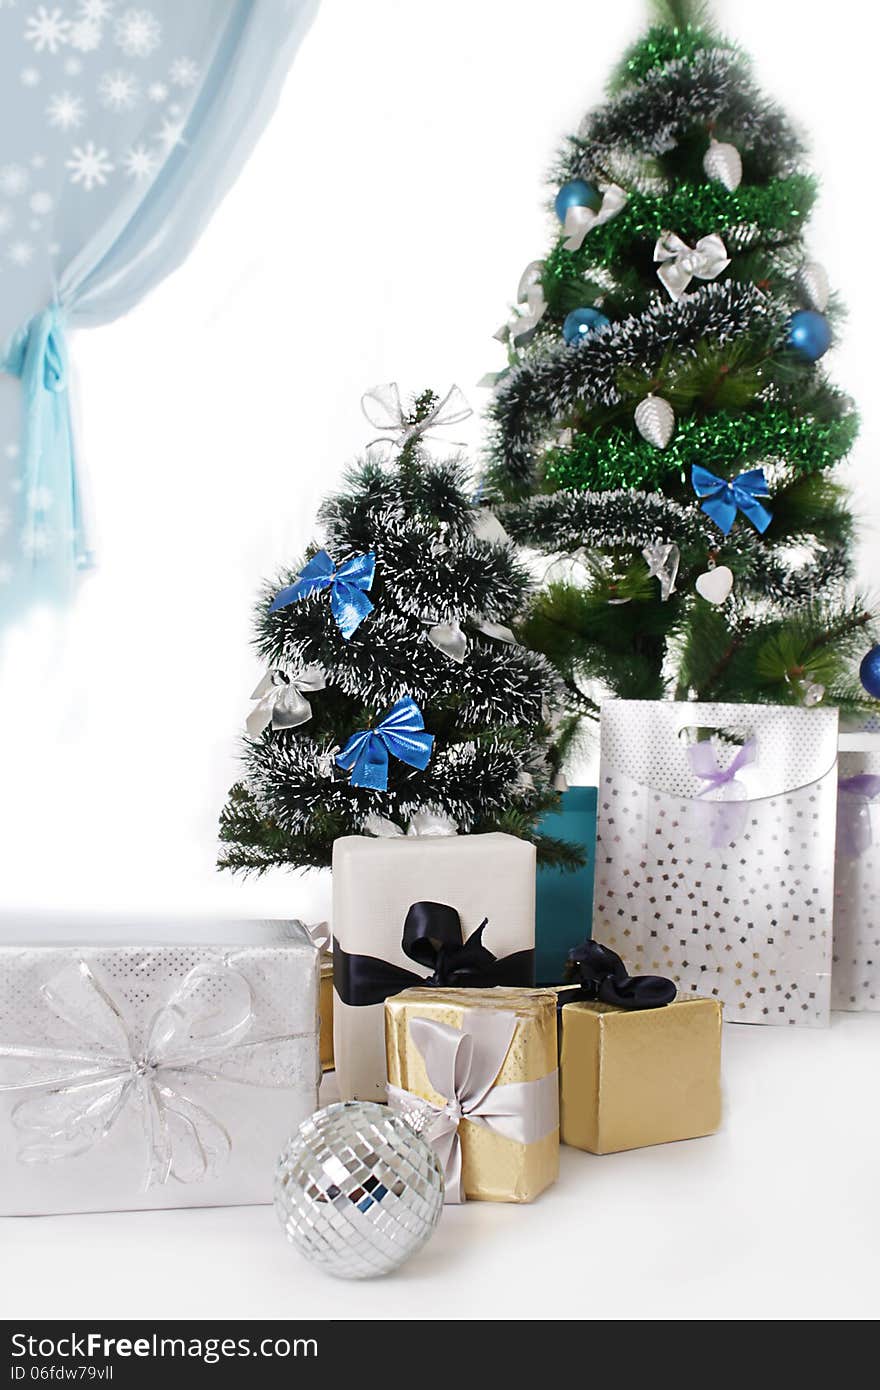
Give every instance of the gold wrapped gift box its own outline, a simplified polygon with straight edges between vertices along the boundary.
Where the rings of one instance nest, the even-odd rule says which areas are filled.
[[[332,958],[324,957],[321,962],[320,987],[320,1023],[319,1048],[322,1071],[332,1071],[334,1067],[333,1032],[333,965]]]
[[[556,997],[554,991],[499,987],[480,989],[430,987],[408,989],[385,1001],[385,1019],[388,1080],[394,1086],[443,1108],[448,1099],[436,1092],[429,1081],[424,1060],[409,1032],[409,1021],[418,1018],[433,1020],[460,1030],[467,1010],[486,1009],[511,1012],[517,1018],[513,1037],[496,1079],[496,1086],[540,1080],[557,1071],[557,1020]],[[462,1185],[467,1199],[506,1202],[530,1202],[558,1178],[558,1128],[531,1143],[521,1143],[464,1117],[459,1125],[462,1165]]]
[[[720,1054],[721,1042],[721,1005],[716,999],[695,997],[679,999],[662,1008],[631,1011],[596,1002],[578,1002],[563,1006],[560,1055],[561,1142],[598,1154],[608,1153],[707,1135],[717,1131],[721,1120]]]

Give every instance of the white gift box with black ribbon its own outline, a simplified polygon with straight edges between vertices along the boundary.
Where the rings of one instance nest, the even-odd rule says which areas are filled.
[[[837,710],[775,706],[618,700],[602,704],[593,936],[621,954],[633,974],[659,974],[673,978],[681,996],[704,995],[720,999],[728,1022],[826,1025],[830,1006],[837,780]]]
[[[90,923],[62,918],[0,919],[0,1213],[7,1215],[270,1203],[276,1160],[287,1138],[317,1106],[319,953],[299,924],[282,922]]]
[[[832,1005],[834,1009],[880,1011],[880,733],[847,732],[840,735],[839,756],[839,777],[832,986]]]
[[[351,836],[336,840],[333,853],[334,1058],[341,1099],[386,1100],[384,999],[407,987],[433,982],[441,985],[474,984],[472,976],[445,974],[444,965],[456,966],[448,948],[441,952],[445,960],[430,960],[426,934],[409,955],[404,947],[404,928],[413,904],[445,908],[459,915],[461,944],[468,942],[486,920],[480,943],[497,961],[481,984],[533,985],[534,981],[535,883],[535,846],[502,833],[387,837]]]

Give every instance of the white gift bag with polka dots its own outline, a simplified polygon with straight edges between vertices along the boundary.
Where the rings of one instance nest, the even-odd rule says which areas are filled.
[[[840,739],[837,846],[833,948],[832,1005],[834,1009],[880,1011],[880,733],[842,733]]]
[[[601,706],[601,746],[593,936],[620,953],[632,973],[668,975],[682,994],[716,997],[723,1003],[725,1020],[758,1023],[823,1025],[828,1023],[831,987],[837,791],[837,710],[773,706],[614,700]]]

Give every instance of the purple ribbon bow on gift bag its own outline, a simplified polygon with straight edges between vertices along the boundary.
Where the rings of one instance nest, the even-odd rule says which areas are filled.
[[[274,612],[326,588],[330,589],[331,612],[343,639],[348,640],[374,606],[365,593],[371,588],[375,573],[375,554],[371,552],[354,556],[336,567],[327,550],[320,550],[304,567],[293,584],[280,590],[275,596],[268,611]]]
[[[748,817],[748,803],[745,799],[745,790],[736,775],[744,768],[755,761],[757,754],[757,742],[753,737],[746,741],[726,769],[719,768],[710,740],[693,743],[688,750],[688,758],[694,775],[708,784],[698,793],[698,799],[715,792],[723,792],[736,786],[741,789],[741,795],[735,798],[701,803],[699,810],[708,835],[710,846],[716,849],[735,841],[743,831]]]
[[[858,774],[839,780],[838,790],[837,851],[843,857],[851,859],[859,857],[873,842],[871,819],[871,804],[880,794],[880,775],[868,774]]]

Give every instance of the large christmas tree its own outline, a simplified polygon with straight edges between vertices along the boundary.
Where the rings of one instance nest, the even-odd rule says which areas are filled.
[[[866,703],[856,677],[857,657],[868,644],[871,615],[849,588],[852,525],[844,491],[831,472],[852,447],[858,425],[851,401],[828,381],[822,361],[841,316],[822,269],[804,251],[803,229],[816,195],[816,180],[802,168],[802,142],[786,116],[753,85],[746,58],[685,0],[666,0],[656,22],[625,56],[611,81],[609,97],[567,142],[553,175],[557,237],[544,262],[531,262],[522,276],[515,316],[501,335],[509,344],[509,364],[495,388],[488,479],[509,533],[527,546],[558,558],[522,629],[527,644],[549,655],[568,685],[570,709],[593,715],[602,696],[839,704],[845,710]]]
[[[391,461],[366,459],[349,474],[345,488],[322,507],[323,547],[313,546],[300,564],[264,589],[257,608],[256,647],[269,670],[255,692],[244,751],[244,776],[232,792],[221,819],[222,867],[257,872],[276,865],[303,867],[330,865],[333,841],[340,835],[505,831],[534,840],[543,863],[578,864],[574,847],[536,833],[534,824],[559,799],[555,786],[566,730],[564,720],[550,730],[560,682],[545,659],[519,646],[509,625],[527,600],[530,578],[495,517],[472,500],[473,489],[463,460],[433,461],[423,437],[444,404],[426,391],[405,410],[392,388],[380,388],[375,400],[400,423]]]

